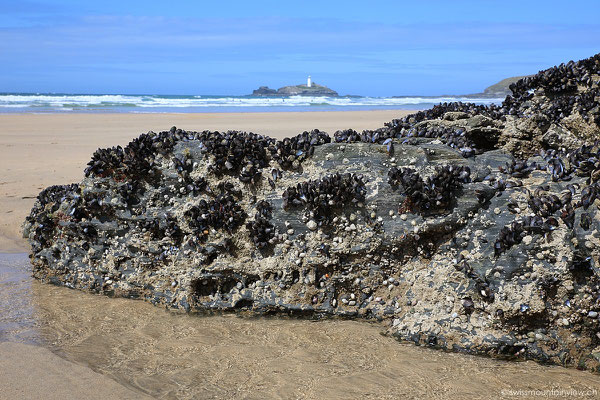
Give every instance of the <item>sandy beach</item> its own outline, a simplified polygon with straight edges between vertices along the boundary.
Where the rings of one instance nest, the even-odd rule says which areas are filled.
[[[0,120],[0,252],[26,252],[27,248],[21,234],[21,224],[31,208],[38,193],[49,185],[66,184],[80,181],[83,176],[83,171],[93,152],[98,148],[125,145],[132,139],[145,132],[167,130],[174,126],[188,130],[244,130],[280,138],[296,135],[306,130],[318,129],[333,134],[336,130],[351,128],[358,131],[377,128],[394,118],[406,115],[408,111],[391,110],[386,111],[309,112],[234,113],[176,114],[135,114],[131,113],[111,114],[1,114]]]
[[[275,318],[255,319],[232,316],[194,317],[167,312],[144,302],[98,296],[38,282],[30,277],[29,263],[25,254],[0,254],[0,388],[0,399],[59,398],[142,398],[147,394],[157,398],[499,398],[514,392],[521,398],[535,397],[535,390],[581,390],[580,398],[595,398],[600,388],[597,377],[591,373],[528,362],[517,363],[439,352],[399,343],[395,339],[381,335],[385,328],[376,324],[335,320],[316,322]],[[6,114],[0,116],[0,253],[24,253],[28,250],[19,229],[39,191],[50,185],[76,182],[81,179],[86,164],[95,148],[123,145],[143,132],[166,130],[174,125],[189,130],[247,130],[280,138],[316,128],[332,134],[339,129],[375,129],[408,111],[390,111],[224,114]]]

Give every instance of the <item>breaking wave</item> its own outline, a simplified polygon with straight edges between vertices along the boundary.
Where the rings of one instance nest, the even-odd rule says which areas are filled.
[[[443,102],[460,101],[484,104],[499,103],[504,99],[494,98],[455,97],[450,96],[440,97],[317,97],[300,96],[278,97],[226,96],[213,96],[117,95],[61,94],[23,94],[7,93],[0,95],[0,112],[64,112],[75,111],[92,112],[105,111],[128,112],[170,112],[249,111],[301,110],[305,109],[316,110],[320,108],[324,110],[363,109],[419,109]]]

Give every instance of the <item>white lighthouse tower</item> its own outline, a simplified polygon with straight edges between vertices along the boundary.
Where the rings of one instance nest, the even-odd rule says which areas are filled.
[[[307,87],[312,87],[312,84],[311,77],[309,74],[307,81]]]

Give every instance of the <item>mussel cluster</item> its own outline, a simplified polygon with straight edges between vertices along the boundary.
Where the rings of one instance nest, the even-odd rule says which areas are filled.
[[[352,205],[365,201],[366,190],[365,183],[362,176],[351,173],[342,174],[336,173],[317,180],[299,183],[295,186],[289,187],[283,192],[283,205],[284,209],[296,207],[304,207],[308,209],[312,218],[318,221],[328,220],[331,216],[334,210],[343,206]]]
[[[79,213],[83,213],[83,208],[85,208],[85,213],[87,218],[95,218],[101,221],[109,220],[115,216],[115,208],[109,201],[105,201],[102,194],[95,192],[83,192],[81,198]]]
[[[539,234],[544,234],[550,232],[558,227],[558,222],[555,217],[544,218],[537,215],[527,216],[521,219],[513,221],[510,225],[502,228],[499,234],[498,238],[494,244],[494,251],[496,256],[500,255],[516,244],[520,244],[525,236],[530,233]]]
[[[277,141],[271,151],[273,157],[283,170],[292,169],[296,169],[303,160],[312,155],[316,146],[332,142],[330,136],[326,133],[316,129],[309,132],[306,131],[294,137]]]
[[[587,185],[582,190],[579,185],[568,184],[567,189],[560,196],[552,193],[544,193],[550,190],[549,185],[539,187],[533,193],[529,193],[528,205],[533,214],[521,220],[516,220],[509,226],[503,228],[494,246],[496,255],[503,253],[515,244],[520,243],[523,236],[530,233],[547,234],[558,227],[558,221],[555,217],[556,213],[567,228],[574,229],[576,222],[576,216],[575,209],[582,207],[586,211],[600,196],[600,163],[598,159],[598,144],[590,145],[585,145],[573,150],[560,152],[555,150],[542,151],[542,155],[548,163],[546,169],[551,175],[553,181],[571,181],[573,173],[581,177],[587,177]],[[583,212],[580,218],[580,225],[583,230],[589,230],[593,220],[589,213]],[[580,200],[573,204],[572,199],[580,188]],[[517,206],[510,202],[508,206],[511,211]],[[502,172],[509,172],[515,169],[509,166]],[[534,166],[523,167],[526,171]],[[535,167],[540,170],[540,165]]]
[[[99,149],[94,152],[92,156],[92,160],[87,164],[88,166],[84,171],[86,176],[95,176],[104,177],[109,176],[122,169],[123,169],[124,149],[120,146],[104,149]]]
[[[209,169],[217,174],[230,173],[237,173],[241,182],[257,184],[261,179],[262,169],[268,166],[271,159],[275,160],[282,169],[297,169],[301,162],[314,153],[315,146],[330,142],[330,137],[325,133],[315,130],[280,141],[260,135],[230,131],[226,133],[212,132],[204,132],[196,138],[201,141],[203,152],[214,156],[214,162]],[[277,181],[274,179],[269,183]]]
[[[168,155],[178,141],[199,141],[202,153],[212,156],[213,161],[209,166],[209,171],[218,175],[228,174],[237,176],[241,182],[257,184],[261,179],[262,169],[268,166],[271,159],[275,160],[282,169],[297,169],[302,162],[314,152],[314,147],[332,141],[327,134],[318,130],[307,132],[279,141],[266,136],[250,133],[234,131],[223,132],[187,132],[174,127],[169,131],[158,133],[150,132],[135,139],[124,148],[119,146],[105,149],[98,149],[93,155],[85,171],[86,176],[111,177],[117,180],[133,179],[138,180],[151,180],[156,154]],[[185,183],[186,193],[198,193],[204,191],[203,182],[198,182],[190,178],[193,167],[189,159],[182,157],[173,157],[174,166]]]
[[[549,190],[549,185],[538,187],[533,194],[529,193],[528,205],[533,214],[523,219],[519,219],[512,222],[510,226],[502,228],[496,241],[494,247],[496,255],[500,255],[514,245],[520,243],[523,237],[527,234],[547,234],[557,228],[559,224],[557,219],[553,216],[560,210],[559,216],[563,223],[570,229],[574,228],[575,220],[575,211],[572,203],[572,197],[575,192],[575,187],[572,185],[568,185],[569,189],[560,196],[552,193],[543,193]],[[513,204],[509,203],[509,210]]]
[[[514,245],[520,243],[525,235],[530,234],[548,234],[558,227],[558,220],[553,216],[560,210],[559,216],[563,223],[571,230],[575,224],[575,210],[571,202],[576,189],[573,185],[568,185],[569,190],[564,192],[560,197],[552,193],[542,193],[549,190],[549,186],[547,185],[534,190],[533,196],[530,192],[528,201],[528,205],[533,214],[522,219],[518,219],[514,221],[508,226],[502,228],[494,245],[494,251],[497,256],[503,253]],[[512,204],[509,203],[509,210]],[[582,222],[585,218],[586,217],[582,217]]]
[[[402,208],[406,207],[408,211],[415,212],[422,214],[429,214],[442,210],[446,210],[450,208],[455,197],[455,193],[462,188],[462,184],[470,182],[470,168],[465,166],[457,166],[448,165],[441,167],[437,167],[434,174],[424,179],[413,169],[409,168],[400,168],[392,167],[388,173],[388,183],[394,187],[401,186],[406,199]]]
[[[258,183],[261,178],[261,170],[269,165],[269,156],[268,147],[273,144],[274,140],[265,136],[245,132],[229,131],[225,133],[205,131],[199,134],[196,139],[200,141],[201,147],[203,153],[212,156],[214,161],[209,166],[209,170],[219,176],[225,173],[236,174],[243,183]]]
[[[195,196],[199,195],[199,194],[204,192],[211,193],[211,190],[206,179],[202,177],[196,177],[198,178],[191,179],[187,182],[185,186],[185,190],[186,194],[191,194]]]
[[[59,218],[55,213],[59,210],[62,202],[75,198],[79,198],[81,191],[78,184],[72,184],[68,185],[53,185],[43,190],[37,197],[38,202],[34,206],[29,216],[25,219],[35,227],[35,240],[40,243],[42,247],[51,242],[53,234]]]
[[[532,76],[526,77],[510,85],[511,90],[514,98],[522,101],[527,100],[533,95],[532,91],[538,89],[543,90],[546,95],[554,95],[577,90],[578,86],[583,86],[590,87],[595,84],[593,76],[600,74],[600,53],[588,58],[577,62],[571,61],[550,68]]]
[[[539,123],[545,123],[544,119],[556,123],[576,111],[588,122],[600,123],[600,110],[597,99],[600,93],[598,86],[600,81],[597,77],[600,72],[600,53],[592,57],[576,62],[571,61],[542,71],[535,75],[524,78],[510,85],[512,96],[508,96],[502,105],[508,114],[522,116],[535,113],[546,118],[541,119]],[[546,95],[551,101],[540,103],[530,101],[536,95]]]
[[[127,181],[117,186],[116,191],[129,207],[139,204],[140,200],[138,193],[143,190],[140,186],[139,181],[132,180],[134,181]],[[143,193],[139,193],[140,195]]]
[[[61,202],[65,200],[68,197],[73,197],[73,195],[81,195],[81,190],[78,184],[74,183],[69,185],[54,185],[46,188],[39,193],[37,197],[40,207],[45,208],[49,203],[54,206],[48,211],[53,212],[57,210]]]
[[[537,215],[544,217],[548,217],[552,215],[563,207],[563,202],[557,195],[553,194],[542,194],[536,193],[535,196],[530,196],[528,200],[528,204],[530,209]],[[565,200],[570,202],[570,197]]]
[[[218,192],[216,193],[218,194],[225,195],[229,195],[233,196],[237,198],[241,198],[243,194],[241,190],[235,186],[232,182],[228,181],[221,181],[217,184],[216,188]],[[215,193],[211,191],[211,195],[215,195]]]
[[[177,219],[173,216],[169,214],[166,214],[160,218],[144,219],[139,219],[136,221],[138,230],[149,235],[152,240],[161,240],[166,237],[170,238],[175,244],[179,244],[184,235],[184,233],[178,223]]]
[[[205,239],[209,234],[211,228],[217,230],[224,230],[230,233],[234,232],[238,227],[242,225],[246,218],[246,214],[242,208],[231,194],[219,194],[216,198],[208,201],[202,199],[197,206],[192,207],[184,213],[189,226],[199,239]]]
[[[257,248],[261,249],[266,247],[270,244],[274,244],[275,228],[270,221],[272,217],[272,206],[267,200],[261,200],[256,205],[257,212],[253,221],[249,221],[246,226],[249,231],[252,241]]]
[[[557,96],[548,102],[527,102],[523,104],[517,104],[515,100],[509,97],[504,103],[509,107],[511,113],[520,117],[531,117],[540,126],[548,125],[552,123],[560,124],[563,119],[576,112],[583,118],[585,122],[593,123],[600,126],[600,108],[596,99],[600,96],[600,88],[591,88],[582,93],[564,94]]]
[[[563,157],[571,167],[576,175],[582,177],[588,177],[587,184],[600,180],[600,142],[596,141],[595,143],[588,145],[583,145],[577,148],[562,154],[553,153],[554,157]]]
[[[600,180],[600,144],[596,141],[593,145],[583,145],[575,149],[558,151],[554,149],[541,150],[539,154],[543,157],[547,164],[545,168],[551,175],[552,181],[571,181],[573,173],[578,176],[587,178],[587,184]],[[537,169],[543,169],[540,165]]]
[[[600,125],[600,109],[599,105],[600,91],[600,87],[597,87],[585,92],[578,96],[575,96],[575,100],[576,104],[573,109],[583,117],[586,122],[593,122],[598,125]]]
[[[581,199],[577,206],[580,206],[587,210],[589,206],[593,204],[596,199],[600,199],[600,182],[596,182],[587,186],[582,190],[581,195]]]
[[[530,163],[525,160],[514,160],[510,163],[507,163],[505,167],[499,167],[499,171],[505,174],[509,175],[514,178],[527,178],[530,174],[532,172],[539,169],[536,162],[532,162]]]
[[[461,254],[458,259],[454,266],[456,270],[464,272],[466,276],[470,279],[474,281],[478,294],[486,301],[490,303],[494,301],[495,297],[494,293],[486,279],[476,272],[467,262],[462,254]]]
[[[176,142],[176,132],[180,135],[184,132],[173,127],[170,132],[162,132],[158,134],[152,132],[144,134],[133,140],[124,148],[120,146],[104,149],[99,149],[93,154],[92,159],[85,170],[85,176],[113,177],[116,179],[123,179],[127,177],[138,179],[147,179],[153,167],[154,159],[157,154],[167,154],[173,147]]]

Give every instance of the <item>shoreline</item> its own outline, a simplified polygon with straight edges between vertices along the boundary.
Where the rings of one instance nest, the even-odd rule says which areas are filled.
[[[174,126],[188,130],[235,130],[250,131],[280,139],[299,134],[306,130],[319,129],[332,135],[336,130],[352,128],[358,131],[382,127],[385,122],[415,112],[411,110],[366,111],[305,111],[210,113],[52,113],[38,114],[26,113],[0,114],[0,253],[18,253],[27,252],[28,248],[21,234],[21,225],[32,207],[39,192],[48,186],[80,182],[85,167],[95,149],[124,145],[141,134],[152,130],[156,132],[169,129]]]
[[[0,119],[5,116],[23,116],[40,115],[44,116],[57,115],[85,116],[88,115],[142,115],[146,116],[153,115],[173,115],[177,116],[196,115],[230,115],[234,114],[245,115],[253,115],[257,114],[261,115],[282,114],[314,114],[325,113],[323,114],[338,113],[402,113],[402,115],[415,113],[422,110],[422,108],[409,109],[405,108],[395,108],[359,110],[348,107],[341,108],[334,108],[317,110],[313,109],[304,109],[301,107],[295,107],[298,109],[290,110],[250,111],[237,110],[233,111],[228,110],[218,111],[211,110],[206,112],[186,111],[119,111],[114,109],[87,111],[83,110],[51,111],[38,111],[6,112],[0,111]]]
[[[27,94],[0,94],[0,114],[43,113],[194,113],[266,113],[293,112],[344,112],[359,111],[363,112],[374,111],[413,111],[430,108],[437,104],[448,102],[464,102],[482,104],[500,104],[506,97],[462,95],[413,95],[391,96],[309,96],[297,95],[275,96],[221,95],[172,95],[108,94],[57,94],[47,93]]]
[[[302,114],[311,113],[351,113],[362,112],[366,113],[373,112],[389,112],[414,113],[422,110],[422,108],[408,109],[406,108],[364,109],[359,110],[348,107],[331,108],[318,110],[314,109],[304,109],[300,106],[295,109],[260,111],[245,111],[241,110],[231,111],[229,109],[221,111],[215,111],[213,110],[205,112],[187,111],[128,111],[120,111],[113,109],[88,111],[84,110],[46,111],[34,111],[6,112],[0,111],[0,118],[4,116],[48,115],[105,115],[109,114],[122,115],[151,115],[155,114],[160,115],[192,115],[215,114],[277,114],[286,113],[293,114],[298,113]]]

